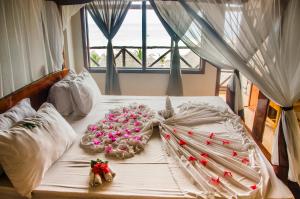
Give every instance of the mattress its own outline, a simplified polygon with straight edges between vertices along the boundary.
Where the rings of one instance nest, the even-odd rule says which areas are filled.
[[[117,174],[113,182],[105,184],[96,188],[89,188],[89,178],[90,160],[98,158],[106,159],[102,153],[89,153],[80,148],[80,139],[85,132],[87,126],[100,120],[108,110],[117,106],[134,102],[141,103],[148,105],[156,111],[163,109],[165,105],[165,97],[148,97],[126,96],[103,96],[97,102],[91,113],[84,118],[76,118],[70,117],[66,118],[78,134],[77,139],[71,148],[58,160],[54,164],[47,172],[41,184],[33,192],[33,199],[41,199],[54,198],[58,199],[75,198],[99,198],[103,199],[110,198],[199,198],[201,194],[195,185],[190,180],[174,160],[167,155],[163,147],[159,136],[158,129],[155,129],[153,135],[143,151],[132,158],[124,160],[118,160],[108,159],[111,167]],[[270,183],[267,198],[293,198],[292,194],[286,186],[276,177],[270,164],[261,153],[261,158],[264,159],[266,167],[270,177]],[[217,106],[227,106],[225,102],[219,97],[171,97],[172,102],[175,107],[185,102],[191,101],[196,102],[205,102]],[[0,198],[20,198],[14,190],[11,184],[7,178],[1,176],[0,183]],[[198,128],[204,131],[223,132],[226,127],[223,124],[215,123],[213,124],[198,125]]]

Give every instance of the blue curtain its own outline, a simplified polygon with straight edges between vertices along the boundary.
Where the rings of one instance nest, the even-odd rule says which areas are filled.
[[[167,95],[174,96],[182,96],[183,94],[183,90],[181,72],[179,46],[178,48],[178,43],[180,40],[180,38],[167,23],[161,15],[158,9],[154,0],[150,0],[150,3],[155,12],[165,29],[168,33],[170,36],[172,40],[171,47],[171,55],[170,70],[170,74],[167,91]]]
[[[88,4],[87,8],[91,16],[108,41],[107,48],[106,63],[107,65],[105,89],[105,95],[121,95],[120,87],[117,70],[116,69],[115,59],[113,51],[112,40],[114,36],[115,36],[124,20],[127,13],[130,7],[131,2],[127,0],[95,0]]]

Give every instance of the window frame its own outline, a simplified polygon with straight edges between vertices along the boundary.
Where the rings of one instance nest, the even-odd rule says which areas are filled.
[[[151,68],[147,67],[147,41],[146,37],[147,31],[147,9],[152,9],[150,5],[147,5],[147,1],[142,1],[142,6],[133,4],[131,5],[130,9],[142,9],[142,47],[141,45],[142,53],[142,67],[131,68],[127,67],[121,68],[123,67],[117,67],[118,73],[153,73],[170,74],[170,68]],[[90,47],[89,44],[88,28],[87,17],[87,11],[84,6],[80,11],[81,24],[82,36],[83,54],[84,66],[89,72],[96,73],[106,73],[106,67],[90,67],[90,49],[97,49],[97,47]],[[205,72],[206,60],[200,57],[199,58],[199,65],[202,67],[196,68],[181,68],[181,74],[204,74]]]

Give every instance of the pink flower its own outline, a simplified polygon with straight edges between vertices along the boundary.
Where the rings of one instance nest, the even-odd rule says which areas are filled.
[[[105,152],[107,153],[111,153],[113,148],[112,147],[111,145],[107,145],[109,146],[105,146]]]
[[[130,116],[132,119],[137,119],[137,116],[136,115],[132,113]]]
[[[114,134],[110,132],[109,134],[108,132],[108,136],[109,138],[114,137]]]
[[[135,136],[134,139],[137,140],[141,140],[143,138],[140,136]]]
[[[116,140],[116,138],[114,137],[112,137],[110,138],[112,142],[115,142]]]
[[[94,138],[93,141],[94,146],[95,145],[99,145],[100,143],[100,141],[99,140]]]
[[[97,130],[96,136],[97,138],[103,136],[104,134],[104,132],[98,131]]]
[[[129,138],[129,133],[128,135],[127,133],[122,136],[125,138]]]
[[[116,131],[115,134],[117,136],[121,136],[122,135],[120,131]]]
[[[140,126],[141,124],[141,122],[137,121],[135,121],[134,124],[134,126]]]
[[[125,130],[128,134],[131,134],[131,129],[130,131],[127,127]]]
[[[89,131],[94,131],[98,130],[98,126],[96,125],[90,125],[88,128]]]
[[[139,128],[134,128],[135,133],[136,132],[140,132],[142,130]]]

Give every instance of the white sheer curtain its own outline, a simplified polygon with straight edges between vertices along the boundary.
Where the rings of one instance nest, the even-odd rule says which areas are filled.
[[[62,68],[62,56],[58,54],[62,52],[62,32],[60,32],[61,24],[57,7],[54,2],[46,2],[43,0],[11,0],[7,1],[0,1],[0,70],[0,98],[51,72],[58,70]]]
[[[238,0],[232,2],[223,0],[216,2],[217,1],[204,0],[200,1],[194,0],[187,1],[179,0],[177,9],[168,10],[165,1],[160,1],[160,8],[162,13],[169,13],[164,15],[166,21],[170,21],[171,27],[175,30],[178,28],[172,25],[171,15],[190,15],[194,20],[186,34],[185,41],[196,52],[209,55],[205,58],[214,63],[220,63],[220,65],[230,65],[238,70],[246,77],[254,83],[265,95],[278,104],[283,107],[291,107],[300,97],[300,42],[299,38],[300,32],[300,2],[296,0],[283,1],[279,0],[250,0],[246,1]],[[292,181],[300,183],[300,134],[296,116],[294,111],[286,109],[282,111],[281,120],[283,124],[283,131],[287,147],[289,166],[288,178]],[[273,153],[272,160],[274,164],[278,164],[278,145],[275,141],[273,148]],[[200,38],[205,44],[199,43]]]

